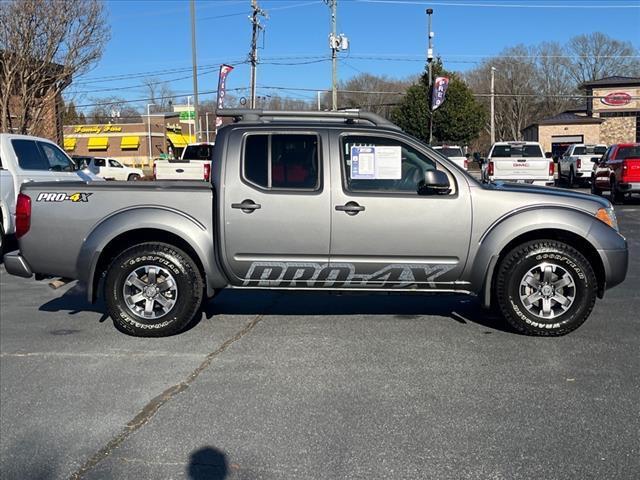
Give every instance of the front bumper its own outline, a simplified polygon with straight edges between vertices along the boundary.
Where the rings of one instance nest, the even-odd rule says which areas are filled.
[[[9,274],[25,278],[30,278],[33,274],[32,270],[24,258],[21,256],[19,251],[14,251],[4,255],[4,261],[5,269]]]

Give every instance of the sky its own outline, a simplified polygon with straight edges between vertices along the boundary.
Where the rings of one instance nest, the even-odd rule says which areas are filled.
[[[463,71],[515,44],[534,45],[544,41],[565,42],[575,35],[601,31],[618,40],[630,41],[640,49],[640,0],[504,0],[448,0],[434,1],[412,0],[338,0],[338,32],[346,35],[350,42],[350,50],[339,53],[338,76],[341,82],[363,72],[400,78],[421,73],[424,69],[427,44],[427,8],[433,8],[434,54],[441,57],[447,70]],[[108,0],[105,4],[112,37],[104,49],[102,58],[90,72],[76,78],[65,94],[79,105],[90,105],[98,98],[116,95],[128,100],[145,99],[149,93],[141,83],[144,77],[155,77],[156,81],[167,81],[176,94],[190,95],[193,90],[191,71],[191,38],[189,0],[153,1]],[[278,95],[309,100],[316,99],[315,90],[331,89],[331,67],[328,37],[330,30],[330,9],[323,0],[258,0],[259,5],[269,16],[261,21],[265,29],[259,40],[258,95]],[[250,69],[247,60],[251,40],[250,0],[196,0],[197,61],[199,66],[198,83],[200,101],[215,99],[219,65],[224,62],[235,67],[228,77],[227,88],[238,97],[248,97]],[[142,110],[147,102],[142,100],[132,104]]]

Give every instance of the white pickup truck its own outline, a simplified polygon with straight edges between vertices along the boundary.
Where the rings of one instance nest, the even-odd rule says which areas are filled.
[[[444,145],[440,146],[434,146],[433,149],[438,152],[442,154],[448,158],[454,163],[465,170],[468,170],[468,160],[466,156],[465,156],[461,147],[457,145]]]
[[[0,137],[0,252],[4,243],[4,236],[14,234],[16,200],[21,184],[29,182],[94,180],[98,179],[95,175],[85,170],[79,170],[75,162],[61,149],[54,143],[49,140],[37,137],[2,133]]]
[[[483,179],[490,182],[503,181],[550,186],[554,186],[554,163],[552,159],[545,157],[541,145],[536,142],[511,141],[513,142],[496,142],[492,147],[487,159],[486,166],[483,170]]]
[[[607,151],[607,146],[603,144],[592,145],[586,144],[575,144],[570,146],[564,154],[558,159],[558,181],[561,182],[565,180],[570,188],[579,184],[584,184],[589,183],[591,177],[593,166],[592,158],[601,157]]]
[[[153,170],[154,179],[159,180],[200,180],[209,181],[214,148],[214,143],[203,142],[192,144],[186,146],[181,156],[180,160],[155,160]]]

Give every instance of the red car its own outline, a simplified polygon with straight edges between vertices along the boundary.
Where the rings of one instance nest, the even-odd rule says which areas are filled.
[[[610,190],[612,198],[614,202],[622,202],[627,194],[640,194],[640,143],[627,143],[623,144],[615,144],[609,147],[603,156],[598,159],[591,159],[594,163],[591,179],[591,194],[602,195],[603,190]]]

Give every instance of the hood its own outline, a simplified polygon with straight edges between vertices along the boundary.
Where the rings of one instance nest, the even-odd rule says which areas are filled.
[[[607,199],[591,194],[553,187],[538,186],[524,183],[500,182],[485,184],[484,187],[491,190],[516,193],[521,193],[525,195],[537,195],[539,203],[562,203],[584,208],[588,204],[592,204],[595,209],[611,207],[611,203]]]

